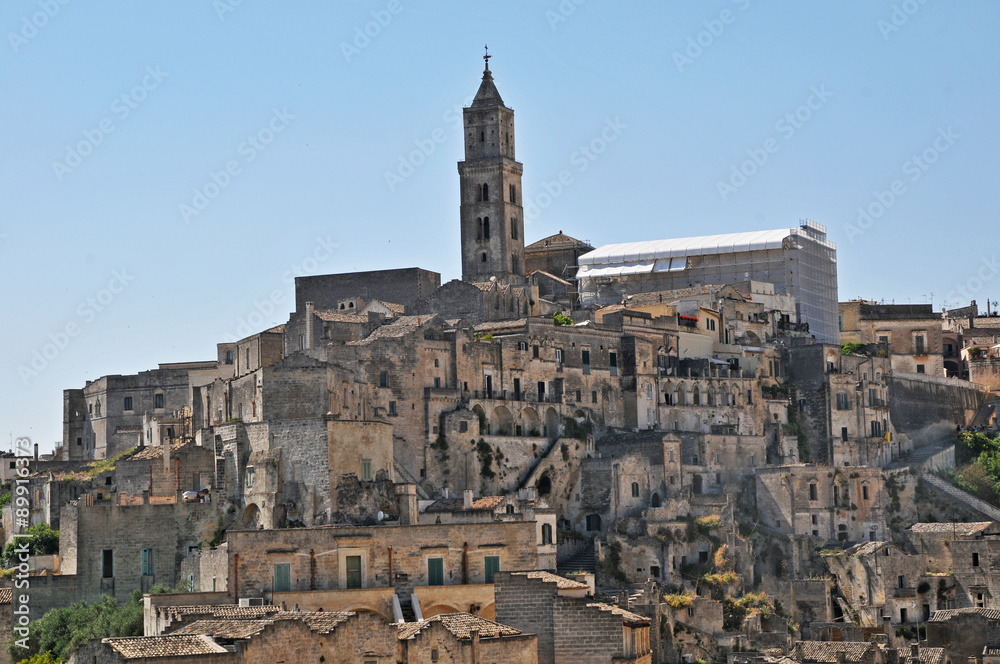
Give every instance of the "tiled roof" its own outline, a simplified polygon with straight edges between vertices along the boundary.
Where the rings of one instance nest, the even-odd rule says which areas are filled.
[[[0,605],[12,604],[12,588],[0,588]]]
[[[473,329],[477,331],[485,332],[502,331],[522,331],[528,323],[526,318],[511,320],[486,322],[475,325]]]
[[[430,513],[460,511],[464,511],[464,498],[450,498],[446,499],[439,499],[427,507],[424,512],[432,512]],[[485,496],[473,501],[471,510],[491,510],[496,508],[503,500],[503,496]]]
[[[225,605],[188,605],[164,607],[159,608],[166,614],[175,616],[190,615],[210,615],[217,619],[228,620],[253,620],[272,616],[280,611],[280,607],[272,605],[243,607],[233,604]]]
[[[636,623],[645,624],[649,624],[651,619],[629,611],[615,605],[597,602],[587,604],[588,607],[593,607],[603,611],[609,611],[614,614],[622,616],[624,622],[632,624]]]
[[[273,616],[270,620],[299,620],[306,623],[312,631],[327,634],[333,632],[337,626],[343,623],[353,616],[357,616],[356,612],[337,611],[323,612],[295,612],[283,611]]]
[[[944,661],[944,648],[938,647],[920,647],[919,652],[919,660],[921,664],[942,664]],[[900,656],[898,660],[902,662],[909,658],[909,653],[908,649],[899,649]]]
[[[259,620],[200,620],[184,625],[170,634],[175,635],[208,635],[216,638],[231,639],[245,639],[255,635],[262,631],[274,621],[266,619]]]
[[[316,317],[323,321],[330,322],[335,322],[361,324],[367,323],[368,319],[367,315],[362,315],[354,313],[342,313],[336,310],[321,310],[313,312]]]
[[[154,460],[163,458],[164,446],[146,446],[125,459],[125,461],[138,460]],[[171,445],[171,452],[175,453],[190,443],[187,440],[179,443]]]
[[[988,620],[995,621],[1000,621],[1000,609],[992,609],[972,607],[967,608],[939,610],[930,618],[930,622],[943,622],[957,616],[969,614],[978,614]]]
[[[837,662],[837,653],[845,652],[847,661],[861,661],[874,646],[870,643],[858,642],[801,641],[796,647],[801,647],[801,657],[803,661],[826,662],[832,663]]]
[[[209,637],[201,635],[167,635],[165,636],[110,638],[102,640],[114,650],[125,658],[130,659],[223,653],[228,651],[213,641]]]
[[[853,553],[854,553],[860,556],[866,556],[874,554],[880,551],[887,546],[892,546],[886,542],[866,542],[855,547]]]
[[[283,333],[285,328],[284,324],[280,324],[275,326],[264,331],[264,333],[273,333],[277,334],[279,333]]]
[[[403,623],[398,627],[397,636],[400,640],[411,638],[433,623],[439,623],[457,638],[462,639],[471,639],[471,630],[478,630],[480,638],[494,638],[506,636],[515,636],[521,634],[520,630],[467,613],[455,613],[453,614],[441,614],[428,619],[412,623]]]
[[[348,345],[368,345],[382,339],[393,338],[401,338],[415,331],[432,319],[437,316],[432,314],[423,316],[401,316],[391,323],[379,327],[372,332],[369,336],[362,340],[354,342],[348,342]]]
[[[565,234],[560,231],[559,233],[543,238],[524,247],[525,253],[531,253],[537,251],[578,248],[585,249],[594,249],[588,242],[582,241]]]
[[[590,589],[587,584],[572,580],[568,578],[547,572],[543,571],[531,571],[529,572],[513,572],[512,575],[523,576],[534,579],[539,579],[546,582],[554,582],[559,589]]]
[[[965,536],[970,536],[981,532],[995,524],[991,521],[963,523],[949,522],[923,523],[915,523],[910,529],[912,532],[919,533],[953,534]]]

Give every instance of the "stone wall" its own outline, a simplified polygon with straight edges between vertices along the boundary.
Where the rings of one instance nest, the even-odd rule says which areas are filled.
[[[959,425],[969,425],[984,400],[984,394],[981,389],[969,382],[954,379],[908,376],[904,377],[896,375],[891,380],[890,410],[893,421],[901,432],[912,434],[931,426],[943,423],[952,431]]]
[[[440,274],[418,268],[399,269],[297,277],[295,281],[296,301],[296,311],[305,311],[305,302],[313,302],[316,310],[336,309],[338,301],[359,296],[368,301],[374,299],[406,305],[419,298],[428,296],[441,285]]]

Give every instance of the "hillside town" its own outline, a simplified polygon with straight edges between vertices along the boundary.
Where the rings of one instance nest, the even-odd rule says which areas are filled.
[[[212,360],[162,364],[133,375],[107,375],[63,391],[63,439],[54,453],[7,456],[0,470],[11,496],[2,509],[5,577],[0,582],[1,662],[16,662],[57,647],[43,633],[62,611],[99,604],[134,606],[136,631],[63,641],[59,655],[74,663],[432,662],[474,664],[695,664],[995,664],[1000,661],[1000,511],[961,469],[994,444],[1000,372],[1000,316],[972,301],[959,310],[838,297],[836,246],[815,220],[790,220],[785,228],[640,240],[622,223],[615,243],[596,247],[563,231],[528,243],[513,112],[502,99],[487,62],[476,96],[464,112],[464,160],[458,163],[462,279],[443,282],[439,273],[416,266],[295,278],[295,307],[284,324],[217,344]]]

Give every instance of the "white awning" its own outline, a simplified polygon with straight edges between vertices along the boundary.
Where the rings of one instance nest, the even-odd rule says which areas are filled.
[[[647,274],[653,270],[654,265],[654,261],[646,261],[646,262],[623,264],[624,265],[595,266],[581,265],[577,274],[577,279],[605,277],[614,277],[626,275]]]

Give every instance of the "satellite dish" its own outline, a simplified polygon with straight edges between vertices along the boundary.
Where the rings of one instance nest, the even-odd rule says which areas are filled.
[[[384,512],[380,511],[379,511],[377,515],[377,519],[379,522],[383,521],[383,520],[385,516]]]

